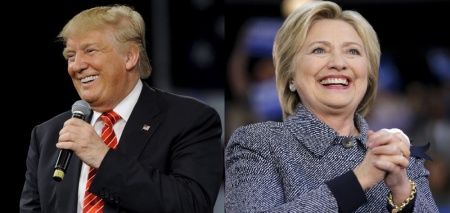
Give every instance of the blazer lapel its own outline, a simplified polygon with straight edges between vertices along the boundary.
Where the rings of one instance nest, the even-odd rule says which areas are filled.
[[[158,116],[162,109],[158,106],[157,101],[156,91],[151,88],[146,84],[144,85],[139,98],[124,129],[118,145],[117,150],[126,153],[130,156],[139,156],[142,151],[157,128],[161,123],[162,116]]]

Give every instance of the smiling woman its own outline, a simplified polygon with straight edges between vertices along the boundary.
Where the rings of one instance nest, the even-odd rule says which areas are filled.
[[[304,40],[296,45],[301,47],[298,52],[294,57],[295,62],[286,74],[282,74],[283,69],[276,69],[281,74],[277,81],[278,90],[282,92],[285,87],[285,77],[290,76],[289,81],[294,82],[299,92],[300,101],[305,107],[318,113],[317,116],[325,118],[329,116],[321,112],[328,112],[330,106],[347,110],[344,114],[352,114],[365,95],[368,84],[367,79],[377,79],[377,72],[366,69],[369,67],[369,55],[365,47],[364,43],[355,29],[345,21],[324,19],[315,21]],[[296,106],[285,106],[285,116],[294,112]],[[290,93],[280,93],[281,100],[288,100],[292,97]],[[366,97],[370,97],[373,92],[374,86],[372,88]],[[350,133],[348,132],[338,132],[343,135]],[[284,65],[280,60],[280,67]],[[357,109],[361,112],[366,109]],[[283,48],[280,44],[279,49]],[[345,107],[349,105],[350,103],[351,107]]]
[[[342,10],[338,4],[330,1],[312,1],[302,5],[287,17],[278,31],[274,40],[273,58],[275,66],[276,87],[283,112],[283,121],[264,121],[239,127],[232,134],[227,144],[225,154],[225,211],[230,212],[317,212],[317,208],[333,212],[378,212],[382,211],[397,212],[439,212],[431,194],[428,179],[429,172],[424,166],[425,160],[429,158],[425,152],[428,149],[417,149],[411,146],[409,139],[401,130],[371,130],[365,118],[372,108],[377,93],[378,77],[381,53],[377,34],[367,20],[355,10]]]

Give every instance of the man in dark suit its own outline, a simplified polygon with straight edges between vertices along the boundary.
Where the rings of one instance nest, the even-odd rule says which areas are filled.
[[[222,127],[219,115],[213,108],[194,98],[169,93],[149,86],[142,80],[150,77],[151,67],[145,49],[145,28],[143,18],[130,7],[117,5],[105,7],[96,7],[81,12],[68,22],[58,36],[65,45],[63,53],[68,62],[68,72],[81,99],[87,103],[90,111],[86,119],[72,118],[72,111],[64,112],[33,128],[26,164],[27,168],[25,180],[20,202],[20,212],[50,212],[77,213],[86,212],[85,190],[95,195],[99,201],[96,206],[100,208],[100,212],[212,212],[219,191],[223,176],[223,154],[221,142]],[[100,117],[104,113],[112,110],[121,117],[113,126],[117,147],[110,148],[101,138],[102,127],[104,123]],[[73,150],[73,155],[61,181],[55,181],[52,176],[55,169],[55,163],[61,150]],[[97,171],[89,186],[88,175],[90,168]]]

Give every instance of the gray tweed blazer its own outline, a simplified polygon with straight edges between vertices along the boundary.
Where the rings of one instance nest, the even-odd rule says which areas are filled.
[[[226,213],[245,212],[350,212],[373,213],[388,212],[387,201],[388,189],[383,181],[371,189],[366,191],[362,190],[352,170],[363,161],[366,150],[368,124],[362,116],[356,114],[355,123],[360,133],[357,137],[349,136],[340,136],[330,127],[318,119],[300,104],[297,108],[295,115],[289,117],[283,122],[276,122],[270,121],[247,125],[236,129],[227,144],[225,152],[225,209]],[[424,166],[426,148],[411,146],[420,149],[411,150],[410,164],[407,169],[407,175],[417,184],[417,192],[409,212],[432,213],[439,212],[429,187],[428,177],[429,172]]]

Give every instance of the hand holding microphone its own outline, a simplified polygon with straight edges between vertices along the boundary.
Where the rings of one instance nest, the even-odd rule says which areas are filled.
[[[58,182],[62,181],[67,170],[69,166],[73,153],[73,151],[68,149],[61,149],[56,162],[55,166],[55,170],[53,175],[53,179]],[[72,106],[72,117],[81,119],[85,121],[89,117],[91,113],[91,109],[89,105],[86,101],[82,100],[77,100]]]

